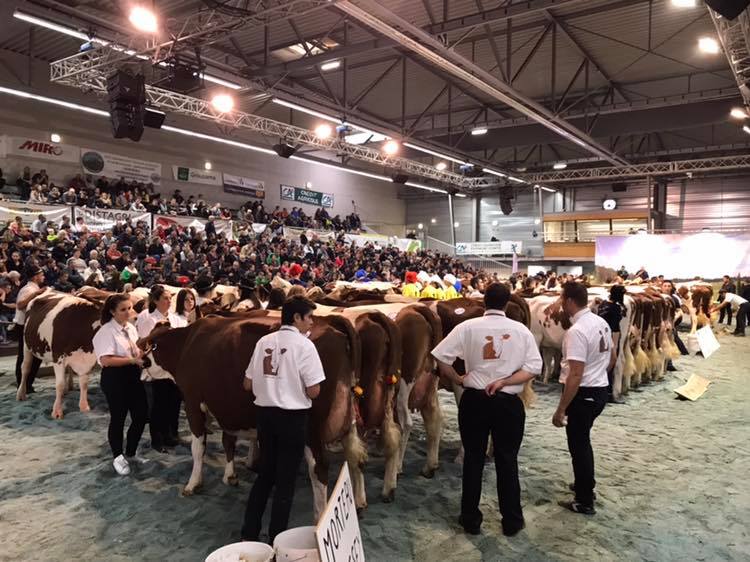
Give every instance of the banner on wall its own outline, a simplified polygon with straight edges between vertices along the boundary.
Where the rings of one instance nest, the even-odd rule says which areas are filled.
[[[130,219],[134,225],[140,221],[145,222],[151,229],[151,214],[135,211],[108,209],[92,209],[88,208],[74,207],[74,221],[80,217],[84,217],[84,222],[90,231],[101,232],[106,231],[112,228],[118,223],[124,222]]]
[[[194,217],[165,215],[154,215],[154,228],[162,227],[163,229],[174,228],[181,232],[190,228],[195,228],[197,232],[201,232],[205,230],[205,224],[209,221]],[[228,240],[235,240],[236,238],[232,224],[233,221],[215,219],[214,222],[215,229],[217,234],[224,234]]]
[[[83,171],[88,174],[116,179],[123,178],[130,181],[134,180],[146,184],[151,183],[155,186],[161,185],[162,165],[159,163],[103,152],[88,148],[81,148],[81,163]]]
[[[16,156],[69,163],[77,163],[80,158],[80,148],[76,146],[56,143],[25,137],[4,136],[0,138],[0,156],[4,157],[9,156]]]
[[[70,207],[65,207],[30,204],[14,204],[6,206],[0,206],[0,220],[4,228],[8,220],[13,220],[17,217],[20,216],[24,225],[29,225],[38,218],[40,214],[44,215],[48,220],[59,224],[64,216],[70,217]]]
[[[261,199],[265,198],[265,185],[263,181],[223,173],[223,187],[225,192],[249,196]]]
[[[218,186],[222,184],[221,173],[217,171],[176,166],[172,166],[173,174],[174,179],[178,181],[192,183]]]
[[[707,279],[719,279],[724,275],[750,275],[750,234],[726,234],[715,232],[702,232],[694,234],[671,235],[663,234],[637,234],[626,236],[615,236],[597,237],[595,244],[595,262],[597,275],[600,279],[613,278],[617,270],[624,266],[631,274],[643,266],[650,275],[664,275],[667,279],[684,280],[693,279],[697,276]]]
[[[407,252],[413,252],[421,250],[421,241],[419,240],[393,237],[389,237],[381,235],[363,235],[345,234],[344,239],[349,244],[354,243],[356,246],[361,247],[369,243],[377,243],[380,247],[385,247],[389,245],[397,247],[400,251]]]
[[[458,242],[455,247],[457,255],[480,255],[519,254],[522,252],[522,241],[498,241],[496,242]]]
[[[299,202],[321,207],[333,208],[334,204],[334,195],[315,191],[303,188],[281,184],[280,188],[281,192],[281,199],[284,200]]]

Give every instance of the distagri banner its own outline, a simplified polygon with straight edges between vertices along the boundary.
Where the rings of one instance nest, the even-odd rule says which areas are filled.
[[[88,174],[116,179],[123,178],[129,181],[133,180],[146,184],[151,183],[155,186],[160,185],[162,176],[162,165],[158,163],[104,152],[88,148],[81,148],[81,163],[83,171]]]
[[[130,219],[134,225],[139,221],[145,222],[150,230],[153,216],[149,213],[144,213],[136,211],[105,209],[94,209],[74,207],[74,220],[77,220],[79,216],[84,218],[84,222],[90,231],[103,232],[111,229],[118,223],[124,222]]]
[[[19,215],[25,225],[30,225],[41,214],[45,216],[48,220],[59,224],[65,216],[70,217],[71,211],[69,207],[52,206],[32,204],[11,204],[13,205],[0,206],[0,221],[2,221],[1,227],[4,227],[9,220],[15,220]]]
[[[333,208],[334,204],[334,195],[315,191],[304,188],[281,184],[280,188],[281,192],[281,199],[284,200],[299,202],[321,207]]]
[[[522,241],[498,241],[496,242],[458,242],[455,247],[457,255],[487,255],[510,254],[520,254],[522,251]]]
[[[623,266],[632,274],[642,267],[651,275],[663,275],[667,278],[675,280],[689,280],[699,276],[705,280],[720,279],[724,274],[750,276],[750,234],[726,234],[714,232],[702,232],[694,234],[671,235],[661,234],[636,234],[628,236],[617,236],[597,237],[595,244],[595,261],[597,276],[602,280],[613,278],[618,270]]]
[[[80,158],[80,148],[72,145],[62,144],[26,137],[0,136],[0,156],[4,157],[11,156],[18,156],[67,163],[77,163]]]
[[[263,181],[223,173],[223,187],[225,192],[249,196],[261,199],[265,198],[265,185]]]
[[[178,181],[192,183],[217,186],[222,185],[222,176],[221,172],[210,170],[190,168],[188,167],[172,166],[174,179]]]

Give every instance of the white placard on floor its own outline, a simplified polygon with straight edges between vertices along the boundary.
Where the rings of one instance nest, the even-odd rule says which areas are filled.
[[[347,462],[344,462],[338,478],[325,510],[318,523],[315,531],[321,562],[364,562],[364,554],[352,484]]]
[[[720,348],[720,345],[713,332],[710,326],[706,326],[696,331],[696,336],[702,353],[705,358],[709,358],[714,352]]]

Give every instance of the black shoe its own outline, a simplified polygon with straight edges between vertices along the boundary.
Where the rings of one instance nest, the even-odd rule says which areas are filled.
[[[181,442],[177,439],[171,436],[167,437],[165,437],[163,441],[164,446],[169,447],[175,447],[181,444]]]
[[[474,525],[468,525],[464,524],[464,519],[462,514],[458,520],[459,523],[463,528],[466,533],[473,535],[479,535],[481,531],[481,524],[483,518],[480,516],[479,522]]]
[[[557,504],[575,513],[587,515],[594,515],[596,511],[593,506],[586,506],[573,500],[574,501],[559,501]]]
[[[673,364],[669,363],[667,366],[666,370],[670,372],[677,372],[678,370]]]
[[[734,332],[732,335],[736,337],[745,337],[745,333],[743,332]]]
[[[570,483],[568,486],[569,490],[575,493],[576,492],[574,483]],[[596,492],[592,492],[592,499],[595,500],[596,500],[597,496],[596,497]]]
[[[610,396],[608,398],[608,403],[613,404],[625,404],[626,402],[625,400],[620,397]]]
[[[512,537],[518,534],[521,530],[525,528],[525,521],[523,521],[520,526],[512,527],[507,527],[503,525],[503,534],[508,537]]]

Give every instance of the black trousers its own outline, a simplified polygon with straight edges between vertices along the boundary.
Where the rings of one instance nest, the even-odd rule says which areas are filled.
[[[736,327],[735,332],[744,334],[747,323],[750,322],[750,302],[740,305],[736,317]]]
[[[146,383],[150,391],[151,397],[149,405],[149,427],[152,444],[154,447],[163,445],[165,440],[170,438],[176,439],[178,435],[178,427],[180,408],[182,400],[181,392],[175,383],[169,379],[158,379]]]
[[[465,389],[460,402],[458,418],[461,438],[464,449],[461,508],[461,516],[465,527],[479,526],[483,518],[479,505],[481,494],[483,473],[489,435],[492,435],[496,470],[498,502],[504,530],[514,530],[520,527],[524,521],[521,505],[517,458],[523,437],[525,422],[525,412],[523,404],[518,396],[500,392],[490,397],[483,390]]]
[[[689,353],[684,343],[679,336],[678,330],[674,327],[673,332],[674,341],[677,347],[681,354],[682,355],[688,355]]]
[[[18,349],[15,372],[16,378],[17,388],[20,387],[22,376],[22,365],[24,357],[24,325],[15,324],[15,331],[19,334],[18,345]],[[33,356],[30,373],[27,379],[26,388],[27,392],[30,391],[41,364],[41,360]]]
[[[102,369],[100,386],[106,397],[110,413],[110,419],[108,431],[108,438],[112,453],[115,458],[123,453],[123,434],[126,416],[130,413],[131,423],[127,433],[126,456],[131,456],[135,454],[147,420],[147,402],[144,386],[140,379],[141,371],[139,367],[138,366],[106,367]]]
[[[719,324],[723,323],[725,315],[726,315],[727,319],[727,325],[731,325],[732,321],[733,312],[730,306],[729,306],[722,308],[720,311]]]
[[[574,485],[577,502],[587,506],[593,506],[593,493],[595,486],[595,473],[594,456],[590,438],[590,434],[594,421],[601,413],[606,405],[608,393],[606,387],[580,387],[576,395],[566,410],[567,418],[566,432],[569,451],[571,455],[575,480]]]
[[[274,490],[274,495],[269,526],[269,535],[271,543],[277,535],[287,529],[295,490],[295,483],[298,470],[303,458],[306,438],[308,410],[286,410],[270,407],[259,407],[257,417],[260,452],[260,469],[248,498],[241,535],[244,540],[257,541],[261,531],[262,519],[271,491]]]

